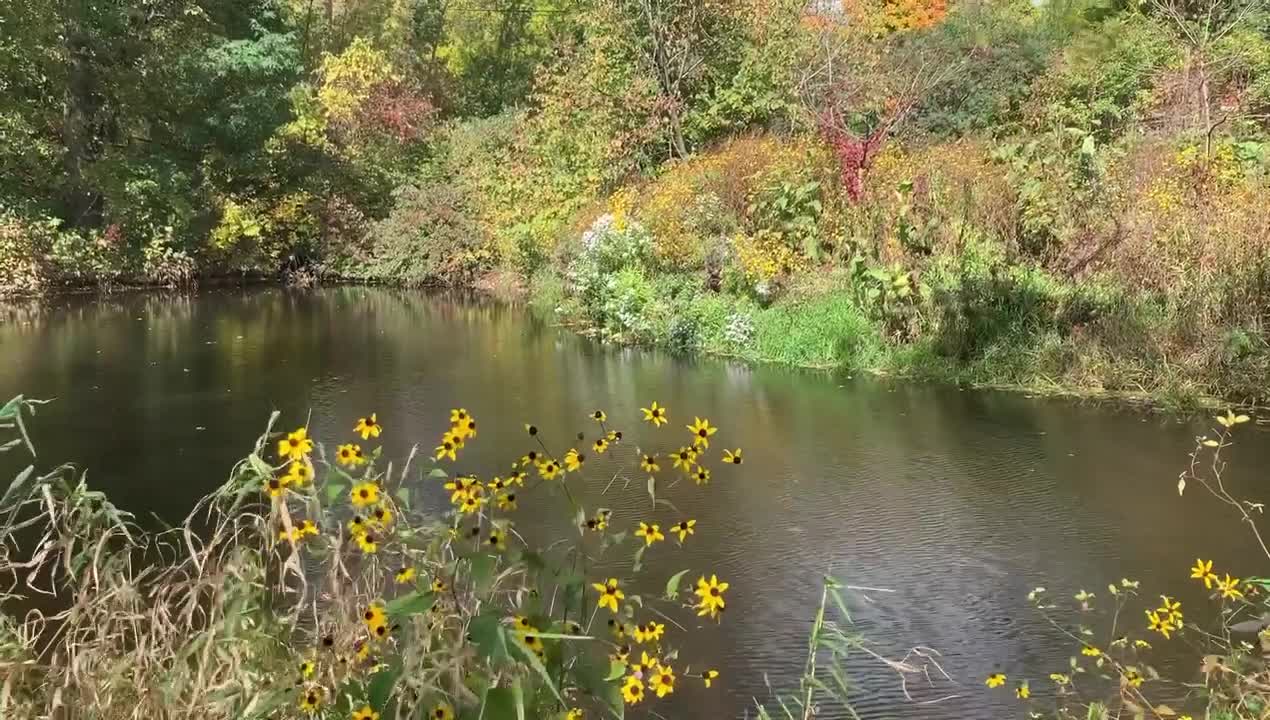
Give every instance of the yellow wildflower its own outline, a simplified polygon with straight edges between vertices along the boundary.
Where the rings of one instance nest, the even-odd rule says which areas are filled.
[[[354,432],[360,434],[364,441],[372,437],[379,438],[383,427],[377,422],[377,414],[373,413],[368,417],[359,418],[354,428]]]
[[[416,570],[412,567],[404,567],[395,574],[395,582],[399,584],[407,584],[413,581],[417,575]]]
[[[299,696],[299,708],[302,712],[313,714],[320,710],[325,697],[325,689],[318,685],[311,685],[302,690]]]
[[[1217,585],[1222,597],[1228,599],[1235,599],[1243,597],[1243,592],[1238,589],[1240,582],[1240,578],[1232,578],[1228,572],[1223,580],[1218,580]]]
[[[609,442],[604,438],[598,438],[593,444],[593,448],[597,455],[605,453],[608,448]]]
[[[606,413],[602,410],[595,410],[592,414],[592,418],[596,421],[600,423],[604,423],[606,421],[607,417]]]
[[[700,599],[696,606],[699,616],[709,616],[714,619],[725,607],[723,595],[730,585],[725,582],[719,582],[717,575],[712,575],[708,583],[703,575],[699,579],[694,592]]]
[[[355,467],[366,462],[366,460],[359,445],[353,444],[345,444],[339,446],[337,452],[337,462],[347,467]]]
[[[685,446],[680,448],[672,454],[673,467],[682,469],[685,472],[689,472],[696,461],[698,455],[696,450],[691,447]]]
[[[1030,688],[1028,682],[1025,680],[1015,688],[1015,692],[1016,698],[1025,700],[1030,697]]]
[[[593,588],[599,592],[598,607],[603,608],[608,607],[612,612],[616,614],[619,608],[619,602],[625,598],[623,591],[619,589],[619,581],[615,578],[609,578],[606,583],[593,583]]]
[[[738,447],[735,451],[725,450],[723,456],[723,462],[737,465],[742,464],[742,450]]]
[[[455,717],[453,709],[447,702],[440,702],[433,707],[428,716],[435,720],[454,720]]]
[[[636,704],[643,700],[644,692],[644,684],[640,678],[631,674],[626,678],[622,687],[622,694],[624,699],[627,704]]]
[[[986,678],[985,683],[989,688],[995,688],[1003,686],[1005,684],[1007,677],[1002,673],[993,673]]]
[[[711,471],[704,467],[698,467],[693,474],[694,480],[696,484],[701,485],[708,484],[711,476]]]
[[[496,501],[498,509],[506,511],[513,511],[517,509],[517,495],[513,492],[508,493],[501,493],[496,497]]]
[[[561,468],[554,460],[549,460],[538,466],[540,476],[545,480],[554,480],[560,472]]]
[[[709,448],[709,438],[717,432],[717,427],[711,427],[708,420],[694,417],[694,423],[685,427],[694,435],[693,445],[703,448]]]
[[[649,408],[641,408],[645,420],[658,427],[668,422],[667,411],[666,407],[659,407],[658,403],[654,401]]]
[[[350,499],[353,505],[357,507],[365,507],[377,503],[379,499],[379,488],[377,484],[373,482],[366,482],[354,486],[350,491]]]
[[[695,534],[695,529],[696,519],[691,519],[679,522],[675,525],[671,526],[670,531],[678,534],[680,545],[685,540],[687,536]]]
[[[307,436],[307,429],[302,427],[290,433],[283,439],[278,442],[278,453],[280,457],[296,461],[302,460],[304,456],[312,451],[313,443]]]
[[[710,669],[702,673],[701,677],[706,688],[711,688],[712,682],[718,678],[720,674],[718,670],[714,669]]]
[[[571,448],[566,454],[564,458],[564,463],[567,470],[571,472],[577,472],[582,466],[586,459],[584,454],[580,453],[575,449]]]
[[[380,720],[380,713],[376,712],[368,705],[364,705],[361,709],[353,713],[350,720]]]
[[[660,468],[656,461],[656,457],[655,454],[646,454],[641,457],[640,466],[643,472],[654,473],[660,470]]]
[[[676,678],[671,667],[666,665],[660,665],[658,669],[652,676],[650,680],[650,685],[656,693],[657,697],[661,698],[669,694],[673,693]]]
[[[636,537],[643,538],[646,543],[646,546],[650,546],[656,542],[666,539],[660,530],[659,524],[655,523],[650,525],[640,521],[639,527],[634,533]]]
[[[1213,585],[1218,579],[1216,575],[1212,570],[1213,564],[1213,560],[1205,561],[1197,558],[1195,566],[1191,567],[1191,578],[1201,580],[1205,585],[1206,589],[1212,589]]]

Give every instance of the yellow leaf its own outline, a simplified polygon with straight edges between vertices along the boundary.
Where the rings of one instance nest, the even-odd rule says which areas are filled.
[[[1242,415],[1242,414],[1235,417],[1233,421],[1236,424],[1240,424],[1248,422],[1251,418],[1247,415]]]
[[[1154,708],[1154,712],[1161,717],[1171,717],[1177,714],[1171,707],[1165,704],[1161,704]]]

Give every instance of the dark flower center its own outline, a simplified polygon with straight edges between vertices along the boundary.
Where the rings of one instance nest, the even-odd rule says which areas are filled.
[[[359,493],[362,498],[364,499],[368,497],[369,495],[369,491],[365,489],[361,489]]]
[[[719,589],[716,587],[710,587],[710,595],[713,597],[719,597],[720,593]]]

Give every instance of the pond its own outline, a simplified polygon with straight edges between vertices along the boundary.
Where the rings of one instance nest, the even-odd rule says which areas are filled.
[[[732,584],[724,624],[696,631],[680,662],[718,666],[724,681],[709,692],[696,685],[656,707],[666,718],[754,717],[754,699],[796,686],[824,573],[851,585],[884,589],[848,593],[857,630],[877,654],[897,659],[915,645],[936,649],[952,681],[909,682],[910,702],[894,672],[867,656],[851,662],[856,708],[863,718],[987,718],[1027,716],[1011,692],[983,688],[983,677],[999,669],[1048,696],[1048,673],[1064,670],[1076,647],[1058,637],[1030,607],[1025,595],[1039,584],[1067,597],[1082,587],[1105,596],[1107,584],[1128,576],[1141,581],[1145,598],[1172,593],[1197,614],[1207,603],[1187,573],[1196,556],[1217,558],[1246,574],[1266,573],[1231,515],[1197,492],[1180,499],[1174,487],[1195,436],[1209,426],[1140,411],[997,393],[675,357],[660,352],[604,346],[543,323],[514,307],[390,289],[334,288],[304,293],[278,289],[218,290],[187,296],[135,294],[96,299],[64,298],[42,306],[9,308],[0,318],[0,394],[54,399],[34,420],[33,437],[45,464],[70,458],[88,469],[89,483],[141,518],[176,522],[246,454],[274,409],[293,427],[310,413],[318,438],[345,437],[359,415],[375,410],[388,429],[382,439],[389,457],[403,457],[413,442],[430,449],[448,425],[448,409],[463,406],[481,420],[481,432],[459,465],[482,475],[504,470],[510,457],[493,449],[528,447],[521,425],[531,421],[555,434],[547,439],[564,446],[577,431],[593,432],[588,413],[602,407],[615,427],[636,430],[640,408],[657,399],[672,411],[663,451],[678,445],[692,414],[707,417],[722,428],[712,448],[744,447],[745,465],[716,468],[709,486],[682,483],[665,493],[699,528],[682,549],[664,542],[646,554],[646,573],[659,581],[681,569],[717,574]],[[665,526],[677,520],[663,508],[653,514],[640,487],[602,494],[608,476],[580,483],[583,503],[613,507],[618,527],[653,517]],[[1231,483],[1259,500],[1268,495],[1255,476],[1270,460],[1265,433],[1248,426],[1232,456]],[[1190,674],[1196,659],[1160,641],[1151,662]],[[542,526],[531,505],[517,521],[529,533],[559,530]],[[1125,622],[1139,631],[1140,608]]]

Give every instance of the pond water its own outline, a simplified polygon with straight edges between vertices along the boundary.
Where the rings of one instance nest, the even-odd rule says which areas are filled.
[[[1024,598],[1038,584],[1067,595],[1083,587],[1106,595],[1106,584],[1127,575],[1141,581],[1146,598],[1167,591],[1198,616],[1207,603],[1186,575],[1195,556],[1212,557],[1244,574],[1266,573],[1231,516],[1197,492],[1180,500],[1174,488],[1195,434],[1208,426],[1138,411],[995,393],[673,357],[659,352],[607,347],[546,325],[518,308],[396,290],[338,287],[309,293],[264,289],[210,291],[192,296],[126,295],[101,299],[67,298],[39,307],[11,307],[0,314],[0,394],[57,399],[38,413],[32,432],[44,463],[72,459],[89,470],[89,483],[138,516],[176,522],[243,457],[275,408],[292,427],[309,414],[318,438],[346,437],[356,418],[374,409],[388,429],[382,439],[388,455],[402,458],[414,442],[430,449],[447,426],[449,407],[467,407],[482,424],[460,467],[483,475],[506,469],[509,448],[529,449],[520,424],[533,421],[562,449],[578,431],[594,431],[586,416],[596,407],[607,410],[611,423],[664,452],[682,443],[692,414],[708,417],[721,428],[710,451],[744,447],[743,467],[714,466],[713,482],[703,488],[686,482],[662,491],[699,529],[681,550],[671,541],[654,547],[644,559],[652,590],[677,570],[714,572],[731,583],[726,621],[694,632],[679,661],[719,667],[724,681],[709,692],[689,683],[656,710],[669,719],[754,716],[754,698],[796,688],[823,573],[853,585],[890,590],[847,593],[856,625],[876,653],[897,659],[915,645],[935,648],[952,681],[909,681],[909,702],[895,673],[866,656],[850,663],[857,710],[863,718],[999,718],[1027,716],[1008,689],[988,692],[981,682],[994,669],[1029,680],[1044,703],[1048,673],[1063,670],[1076,648],[1058,639]],[[653,517],[665,527],[679,518],[663,507],[653,514],[639,484],[601,496],[611,472],[574,484],[587,507],[612,506],[618,527]],[[1262,431],[1248,426],[1232,455],[1231,483],[1261,500],[1270,445]],[[639,425],[639,409],[655,399],[670,407],[672,424],[657,433]],[[1196,659],[1159,641],[1152,662],[1189,673]],[[553,532],[531,502],[517,522],[529,534]],[[1140,608],[1125,622],[1140,631]],[[681,612],[676,618],[695,629],[695,617]],[[621,458],[634,458],[634,443],[625,443]]]

